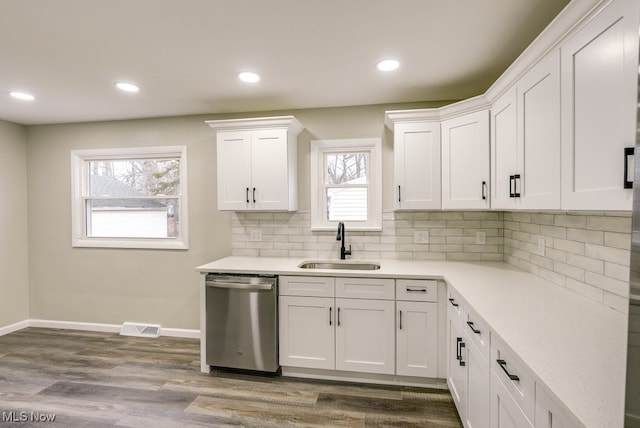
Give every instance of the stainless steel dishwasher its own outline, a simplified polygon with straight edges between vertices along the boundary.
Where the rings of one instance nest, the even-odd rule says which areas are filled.
[[[278,358],[278,344],[277,277],[269,276],[232,275],[206,274],[206,362],[211,366],[272,372],[279,370]]]

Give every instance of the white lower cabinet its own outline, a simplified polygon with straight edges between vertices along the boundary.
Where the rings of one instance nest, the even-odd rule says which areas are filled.
[[[490,416],[490,410],[488,389],[490,380],[490,366],[484,354],[467,332],[469,324],[463,323],[464,317],[456,309],[461,307],[459,297],[450,300],[449,319],[449,350],[447,382],[461,419],[465,428],[483,428],[489,426]],[[490,333],[486,330],[484,333],[488,339]]]
[[[334,298],[313,297],[279,296],[279,315],[280,335],[279,360],[281,365],[323,369],[335,369],[335,363],[333,315]]]
[[[280,276],[279,314],[279,365],[288,368],[315,369],[427,378],[438,378],[438,331],[437,280],[400,280],[372,278],[345,278]],[[404,299],[396,302],[396,292],[399,299]]]
[[[492,369],[490,384],[490,391],[491,397],[490,402],[491,428],[533,428],[533,424],[526,416],[497,375],[494,369]]]
[[[396,334],[396,374],[406,376],[437,377],[437,303],[429,302],[396,301],[396,308],[398,320]]]
[[[535,411],[535,428],[568,428],[577,427],[576,423],[570,420],[569,416],[561,408],[557,402],[552,399],[544,389],[538,383],[536,386]]]
[[[485,388],[490,381],[490,368],[489,364],[483,357],[481,352],[473,342],[470,342],[467,348],[466,366],[467,364],[467,411],[465,419],[469,428],[479,428],[486,427],[490,419],[490,398]]]
[[[394,374],[395,368],[394,305],[393,301],[378,300],[348,299],[339,298],[335,300],[336,310],[336,333],[335,337],[336,343],[335,349],[336,361],[335,367],[337,370],[384,374]]]

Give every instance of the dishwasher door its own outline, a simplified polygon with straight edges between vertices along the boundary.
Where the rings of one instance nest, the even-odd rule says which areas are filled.
[[[211,366],[273,372],[278,370],[277,277],[243,276],[235,276],[208,274],[206,278],[206,362]]]

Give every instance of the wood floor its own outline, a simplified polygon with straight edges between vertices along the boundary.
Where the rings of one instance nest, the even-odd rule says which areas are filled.
[[[78,331],[29,328],[0,337],[0,428],[53,426],[66,428],[85,427],[272,427],[293,426],[316,427],[462,427],[448,391],[421,388],[374,386],[219,372],[208,375],[199,373],[199,340],[161,337],[157,339],[124,337],[116,334]],[[42,422],[54,416],[54,422]]]

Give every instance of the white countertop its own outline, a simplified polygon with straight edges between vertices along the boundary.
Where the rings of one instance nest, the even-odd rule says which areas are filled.
[[[627,317],[623,314],[505,263],[476,263],[388,260],[376,260],[382,267],[378,270],[369,271],[304,269],[298,267],[305,259],[253,257],[228,257],[197,267],[199,272],[250,273],[292,275],[411,278],[443,279],[459,293],[489,325],[493,331],[510,347],[547,387],[585,426],[598,428],[623,426],[627,328]]]

